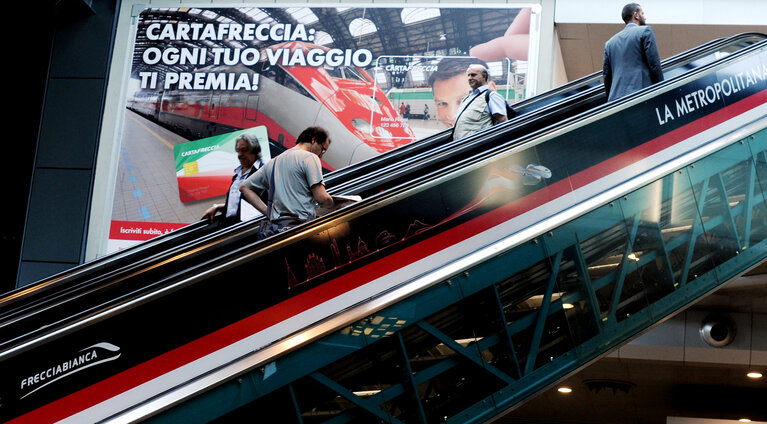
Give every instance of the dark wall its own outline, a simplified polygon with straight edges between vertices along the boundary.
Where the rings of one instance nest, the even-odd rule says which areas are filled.
[[[16,45],[19,71],[28,104],[18,122],[11,117],[13,127],[21,128],[19,139],[13,141],[14,163],[3,170],[5,181],[11,182],[11,216],[2,236],[4,265],[0,289],[6,291],[38,280],[80,264],[83,260],[93,176],[115,25],[116,0],[63,0],[44,3],[37,11],[31,4],[14,16],[37,14],[34,30],[36,39],[29,40],[19,37]],[[26,19],[20,26],[31,24]],[[26,28],[24,34],[31,33],[30,28]],[[15,107],[21,108],[23,104],[19,102]]]
[[[15,285],[20,256],[20,251],[28,197],[32,165],[36,144],[49,55],[52,37],[52,7],[45,7],[38,14],[38,19],[41,24],[33,40],[22,40],[7,43],[8,55],[6,62],[6,71],[13,70],[17,72],[6,73],[7,93],[14,93],[9,80],[13,78],[21,89],[22,94],[12,94],[16,104],[6,106],[7,113],[15,110],[14,116],[9,116],[4,130],[7,135],[12,135],[12,139],[6,139],[5,146],[4,162],[0,169],[0,179],[4,182],[6,201],[2,217],[4,222],[0,227],[0,246],[2,266],[0,266],[0,293],[13,289]],[[28,21],[22,22],[9,19],[12,33],[21,34],[28,30]],[[12,17],[24,12],[17,7],[12,12]],[[20,66],[8,66],[13,62],[25,64],[22,71]]]

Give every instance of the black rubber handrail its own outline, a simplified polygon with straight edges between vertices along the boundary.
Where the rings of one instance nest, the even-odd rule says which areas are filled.
[[[106,268],[120,267],[126,264],[134,263],[142,257],[147,257],[198,238],[218,229],[209,225],[203,220],[136,246],[101,257],[82,265],[55,275],[39,282],[11,292],[0,299],[0,308],[11,299],[15,299],[22,293],[26,295],[44,288],[48,290],[72,279],[83,279],[96,273],[103,273]],[[418,157],[435,148],[439,148],[450,142],[450,130],[446,130],[426,138],[386,153],[328,174],[326,181],[329,191],[337,193],[348,190],[360,176],[370,176],[372,171],[377,171],[380,175],[382,169],[387,169],[401,160]],[[599,85],[600,73],[593,73],[568,83],[537,96],[519,102],[513,106],[523,116],[539,108],[565,99],[575,94],[594,88]],[[755,33],[747,33],[715,40],[669,58],[663,61],[664,68],[671,68],[685,64],[696,57],[698,52],[719,48],[738,40],[759,39],[763,35]],[[333,190],[334,187],[344,187],[344,190]],[[560,103],[554,107],[561,107]]]
[[[49,289],[63,286],[67,276],[58,276],[43,282],[48,291],[55,291],[50,296],[42,295],[35,298],[35,288],[17,290],[0,300],[0,328],[54,307],[67,299],[73,299],[100,290],[102,284],[120,284],[129,275],[141,271],[144,267],[157,266],[156,261],[170,258],[178,252],[167,252],[147,258],[135,258],[137,252],[146,252],[154,249],[161,250],[171,237],[165,237],[138,249],[111,255],[112,261],[125,261],[124,266],[111,271],[107,270],[109,261],[105,260],[98,264],[88,264],[81,266],[88,269],[85,273],[98,274],[97,282],[90,280],[68,285],[61,290]],[[470,152],[487,142],[500,139],[507,139],[507,133],[523,128],[536,118],[533,114],[525,118],[519,118],[463,141],[459,144],[442,146],[417,160],[410,160],[411,174],[403,173],[398,178],[390,179],[387,184],[400,185],[407,179],[413,180],[412,169],[431,174],[439,167],[423,165],[428,161],[435,165],[447,160],[456,165],[455,151]],[[250,222],[203,237],[194,237],[182,244],[180,251],[209,248],[213,245],[219,245],[213,250],[219,252],[228,245],[234,246],[241,245],[243,238],[253,240],[255,226]],[[346,190],[370,190],[380,186],[380,179],[369,178],[359,179],[353,184],[345,182],[339,183],[338,187],[346,186]],[[594,101],[604,95],[599,86],[585,90],[591,92],[581,97]],[[184,235],[199,236],[198,232],[207,229],[197,224]],[[134,287],[126,291],[131,293],[142,292],[154,284],[148,284],[141,288]],[[277,248],[280,242],[290,237],[288,233],[280,237],[271,248]],[[695,57],[687,58],[687,62],[692,61],[707,49],[697,48]],[[116,299],[105,299],[104,303],[98,306],[105,306]],[[73,305],[64,309],[77,311],[81,309]],[[544,122],[546,113],[540,113],[537,118]],[[742,40],[746,37],[733,37],[727,40]],[[11,305],[20,303],[22,307],[16,308]],[[727,45],[722,41],[718,41],[719,45]],[[562,110],[561,106],[550,109]],[[317,225],[326,220],[317,220]],[[747,34],[752,38],[757,35]],[[415,181],[423,181],[420,177]],[[90,309],[95,310],[92,303]]]

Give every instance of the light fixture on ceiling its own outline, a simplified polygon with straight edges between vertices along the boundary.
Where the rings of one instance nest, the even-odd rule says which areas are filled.
[[[742,418],[738,420],[740,422],[747,423],[751,422],[751,420],[747,418]]]
[[[753,339],[754,329],[753,316],[753,312],[751,315],[750,337],[749,356],[749,364],[748,368],[747,377],[753,379],[757,379],[762,378],[763,374],[761,372],[757,371],[752,368]]]
[[[352,393],[360,397],[369,397],[377,394],[381,392],[381,390],[376,389],[374,390],[367,390],[355,391]]]
[[[560,393],[564,394],[568,394],[572,392],[572,388],[566,386],[562,386],[557,389],[557,391]]]

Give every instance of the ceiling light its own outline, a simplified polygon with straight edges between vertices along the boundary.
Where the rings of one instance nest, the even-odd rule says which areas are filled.
[[[360,391],[355,391],[352,393],[360,397],[369,397],[377,394],[381,392],[381,390],[364,390]]]
[[[568,394],[572,392],[572,390],[571,388],[566,386],[562,386],[557,389],[557,391],[564,394]]]
[[[403,8],[401,14],[400,13],[402,23],[407,25],[435,18],[440,16],[440,9],[436,8]]]
[[[755,379],[761,378],[763,376],[761,372],[753,371],[751,371],[747,373],[747,377]]]
[[[378,29],[374,22],[368,19],[360,18],[356,18],[350,22],[348,27],[349,31],[352,36],[357,37],[372,33],[378,32]]]
[[[747,418],[742,418],[738,420],[740,421],[738,422],[742,422],[746,423],[751,422],[751,420]]]
[[[563,303],[562,306],[565,310],[574,308],[574,305],[570,303]]]

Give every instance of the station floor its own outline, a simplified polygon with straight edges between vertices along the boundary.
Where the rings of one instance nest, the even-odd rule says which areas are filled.
[[[225,201],[223,196],[186,203],[180,202],[173,153],[173,145],[189,141],[184,138],[129,110],[125,110],[124,133],[120,150],[120,158],[112,216],[112,220],[175,223],[190,223],[198,221],[204,212],[212,203]]]

